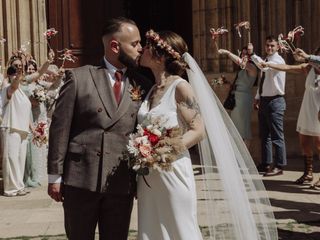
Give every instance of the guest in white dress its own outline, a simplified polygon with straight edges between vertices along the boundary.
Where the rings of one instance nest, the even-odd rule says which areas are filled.
[[[304,63],[297,65],[285,65],[279,64],[265,63],[264,65],[281,71],[285,71],[293,73],[302,73],[306,75],[305,90],[298,118],[297,125],[297,129],[296,129],[299,134],[300,144],[304,161],[304,166],[305,166],[303,175],[294,182],[300,184],[308,183],[312,182],[313,178],[313,143],[319,156],[320,152],[320,123],[318,117],[320,105],[320,69],[317,64],[309,63]],[[311,186],[315,188],[320,189],[320,180],[319,180]],[[319,55],[320,51],[320,47],[315,51],[315,55]]]
[[[21,58],[15,56],[10,59],[10,66],[7,71],[8,80],[3,87],[2,91],[3,111],[1,127],[2,141],[3,147],[2,158],[4,191],[4,195],[9,197],[14,196],[22,196],[27,194],[23,180],[25,166],[27,145],[28,140],[27,139],[29,133],[31,120],[31,104],[28,98],[19,86],[23,78],[23,67]]]
[[[205,186],[203,192],[206,209],[204,225],[206,238],[224,240],[231,239],[240,240],[273,240],[278,239],[275,221],[264,187],[256,169],[253,161],[242,139],[227,113],[210,87],[200,68],[192,57],[187,52],[187,46],[184,40],[177,34],[167,31],[157,33],[151,30],[146,33],[147,42],[140,60],[140,64],[151,69],[155,77],[155,85],[149,92],[138,113],[138,122],[142,123],[146,118],[159,117],[168,119],[163,127],[169,128],[179,126],[183,131],[182,142],[187,149],[198,143],[200,147],[201,171],[202,182]],[[199,227],[197,216],[197,199],[194,176],[189,152],[186,151],[172,163],[172,172],[159,169],[149,169],[149,174],[138,178],[138,240],[203,240]],[[189,83],[181,77],[186,71]]]

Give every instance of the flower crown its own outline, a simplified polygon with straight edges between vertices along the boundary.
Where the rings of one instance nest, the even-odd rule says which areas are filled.
[[[180,53],[179,53],[172,48],[166,41],[160,38],[159,34],[155,32],[152,29],[148,31],[145,36],[146,36],[147,40],[149,40],[153,41],[156,45],[158,47],[164,50],[165,51],[175,59],[179,60],[181,57]]]

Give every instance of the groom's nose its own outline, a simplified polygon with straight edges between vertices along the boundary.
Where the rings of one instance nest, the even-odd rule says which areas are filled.
[[[141,47],[139,50],[139,53],[142,54],[143,54],[145,47]]]
[[[142,53],[143,49],[140,43],[138,43],[138,52],[141,53]]]

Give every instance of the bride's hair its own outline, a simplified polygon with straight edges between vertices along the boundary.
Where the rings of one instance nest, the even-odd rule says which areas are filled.
[[[188,52],[188,47],[186,43],[181,36],[171,31],[152,32],[154,30],[149,30],[146,35],[147,40],[147,44],[150,48],[154,57],[157,58],[165,57],[165,68],[168,73],[175,75],[183,75],[188,67],[188,65],[181,56],[186,52]]]

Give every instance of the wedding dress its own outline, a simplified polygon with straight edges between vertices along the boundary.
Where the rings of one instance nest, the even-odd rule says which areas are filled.
[[[208,83],[203,73],[196,62],[189,54],[185,53],[183,57],[190,68],[187,69],[188,79],[194,91],[206,129],[206,138],[198,144],[200,153],[201,169],[198,182],[203,184],[198,191],[199,197],[196,196],[195,183],[190,158],[188,153],[173,163],[173,172],[165,172],[153,170],[145,177],[146,181],[139,176],[138,183],[138,240],[193,240],[202,239],[198,226],[197,215],[197,204],[202,205],[205,211],[201,212],[201,223],[203,238],[207,240],[278,240],[276,223],[267,193],[249,152],[235,126]],[[150,109],[148,96],[142,104],[138,114],[138,119],[140,123],[150,115],[159,116],[164,114],[169,118],[168,127],[178,126],[185,127],[183,122],[176,113],[175,88],[184,79],[179,79],[172,83],[157,106]]]
[[[197,202],[194,177],[191,161],[188,151],[186,151],[181,158],[172,163],[173,169],[172,171],[151,170],[149,175],[145,176],[145,180],[140,176],[138,180],[138,240],[198,240],[202,239],[197,220]],[[177,109],[175,97],[176,86],[184,80],[179,78],[170,85],[161,99],[159,105],[151,109],[149,102],[150,92],[142,104],[138,113],[138,122],[140,123],[147,117],[165,117],[166,120],[165,127],[170,128],[180,125],[183,129],[184,124],[182,119],[177,115]]]

